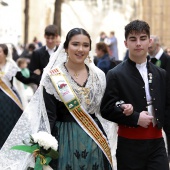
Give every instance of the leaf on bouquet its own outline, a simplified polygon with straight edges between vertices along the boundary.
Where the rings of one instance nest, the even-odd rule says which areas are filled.
[[[58,157],[58,152],[53,150],[52,148],[49,153],[46,154],[46,156],[48,156],[52,158],[53,159],[57,159]]]
[[[47,166],[52,159],[51,157],[45,157],[46,160],[46,164]]]
[[[34,150],[38,149],[38,145],[26,146],[28,145],[18,145],[14,146],[10,149],[25,151],[23,152],[33,153],[34,151]]]
[[[43,164],[41,164],[41,160],[39,156],[36,158],[36,162],[35,165],[34,170],[42,170],[43,166]]]

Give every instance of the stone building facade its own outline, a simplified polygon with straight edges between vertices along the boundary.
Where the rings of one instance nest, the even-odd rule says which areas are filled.
[[[170,18],[167,16],[170,16],[170,9],[169,11],[170,1],[168,0],[153,0],[155,1],[149,0],[94,0],[88,0],[84,1],[80,0],[64,0],[62,7],[62,21],[61,25],[62,31],[62,39],[71,28],[76,27],[82,27],[86,29],[90,34],[92,38],[93,42],[93,50],[95,47],[95,43],[98,36],[101,31],[105,31],[108,35],[110,31],[115,31],[115,34],[118,40],[118,44],[119,52],[120,59],[123,59],[126,49],[124,46],[124,26],[130,21],[134,19],[140,19],[144,20],[148,22],[151,28],[151,34],[157,34],[160,38],[163,47],[169,46],[170,44],[170,26]],[[36,36],[43,41],[43,30],[45,26],[52,23],[53,18],[54,6],[53,7],[54,0],[52,0],[49,4],[49,0],[41,0],[33,1],[35,0],[30,0],[31,11],[30,12],[30,25],[29,40],[32,40],[36,33]]]
[[[115,35],[118,40],[119,58],[123,59],[126,49],[124,45],[124,26],[130,21],[134,19],[142,19],[148,22],[151,28],[151,34],[156,34],[160,37],[163,47],[170,45],[170,21],[170,9],[169,11],[170,1],[168,0],[125,0],[63,0],[61,18],[61,26],[62,32],[61,39],[63,40],[67,32],[72,28],[77,27],[81,27],[85,29],[90,33],[93,43],[93,50],[94,50],[97,37],[98,37],[101,31],[105,31],[108,36],[110,31],[115,31]],[[24,19],[25,1],[23,0],[5,0],[9,3],[9,7],[2,7],[0,4],[0,42],[5,40],[9,42],[11,40],[15,44],[20,43],[24,43],[24,27],[25,17]],[[32,42],[32,41],[35,36],[44,43],[44,28],[48,25],[53,23],[54,7],[54,0],[29,0],[29,14],[28,37],[28,43]]]
[[[142,6],[143,10],[142,15],[142,19],[146,21],[150,24],[151,30],[151,34],[154,34],[159,36],[161,41],[161,43],[163,47],[170,46],[170,11],[169,9],[170,5],[170,1],[168,0],[153,0],[155,1],[149,0],[142,0]]]

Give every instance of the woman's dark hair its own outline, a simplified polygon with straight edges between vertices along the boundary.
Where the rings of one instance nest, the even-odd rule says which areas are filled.
[[[8,55],[8,48],[6,44],[0,44],[0,48],[1,47],[3,51],[6,56]]]
[[[81,34],[87,36],[89,38],[90,44],[90,51],[91,49],[91,44],[92,42],[90,36],[87,31],[86,31],[82,28],[73,28],[75,29],[71,29],[67,34],[66,39],[64,43],[64,49],[67,49],[68,47],[68,45],[70,41],[73,36]]]

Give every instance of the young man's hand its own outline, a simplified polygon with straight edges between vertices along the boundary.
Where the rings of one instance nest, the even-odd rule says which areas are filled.
[[[123,110],[123,114],[125,114],[127,116],[131,115],[133,112],[133,106],[130,104],[121,104],[120,106]]]
[[[149,124],[152,122],[153,116],[150,116],[148,112],[146,111],[142,111],[140,114],[138,122],[138,125],[144,127],[144,128],[148,128]]]

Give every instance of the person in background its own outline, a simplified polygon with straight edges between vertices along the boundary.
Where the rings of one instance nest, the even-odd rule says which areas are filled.
[[[20,58],[17,60],[17,64],[18,66],[21,70],[22,75],[27,78],[31,77],[30,76],[30,72],[28,68],[28,64],[26,59],[24,58]]]
[[[108,38],[104,41],[109,47],[109,51],[110,59],[113,61],[118,61],[119,59],[118,54],[117,39],[115,36],[115,32],[113,31],[110,32],[110,37]]]
[[[101,32],[100,33],[100,34],[96,41],[96,43],[100,42],[104,42],[107,38],[107,36],[105,32],[103,31]]]
[[[17,60],[19,57],[17,50],[13,44],[11,44],[12,48],[12,56],[14,61],[18,61]]]
[[[100,42],[96,44],[96,48],[95,50],[98,60],[97,64],[96,66],[102,70],[106,75],[109,69],[110,71],[111,63],[109,56],[108,49],[107,45],[103,42]]]
[[[43,70],[47,65],[49,61],[50,57],[57,49],[57,37],[58,39],[57,26],[55,25],[49,25],[45,28],[44,33],[44,37],[46,41],[46,45],[38,49],[33,51],[29,67],[30,71],[34,72],[34,70],[37,74],[41,74],[38,76],[40,80],[43,72]]]
[[[31,44],[28,44],[27,48],[24,50],[20,57],[21,58],[26,59],[27,63],[27,68],[29,71],[30,73],[30,70],[28,69],[30,66],[31,59],[34,51],[36,48],[34,43],[29,43]],[[35,90],[36,91],[38,86],[36,86],[38,85],[34,83],[30,83],[29,85],[32,89],[35,94]],[[37,74],[37,78],[40,79],[41,78],[40,74],[42,73],[38,70],[40,69],[35,69],[37,70],[33,70],[35,71],[33,72]]]
[[[29,44],[28,45],[25,50],[24,50],[20,56],[20,58],[25,58],[27,60],[28,66],[28,68],[32,57],[33,51],[36,49],[34,44],[32,43],[31,43]]]
[[[116,154],[117,162],[117,169],[120,170],[169,170],[169,166],[167,154],[164,141],[162,134],[162,129],[168,120],[170,112],[170,85],[169,76],[166,71],[156,66],[147,60],[147,52],[151,42],[150,35],[150,27],[145,21],[135,20],[128,23],[125,27],[125,45],[129,50],[129,58],[108,72],[107,77],[107,85],[100,109],[103,117],[118,124],[118,137]],[[125,108],[124,103],[129,104]],[[127,114],[124,112],[128,110]]]
[[[169,57],[170,55],[170,48],[168,47],[164,49],[164,51]]]
[[[157,66],[165,70],[166,70],[168,76],[170,79],[170,57],[165,53],[161,47],[160,42],[160,40],[158,36],[156,35],[151,35],[151,38],[152,40],[148,49],[148,53],[150,58],[150,61]],[[170,160],[170,116],[169,117],[166,117],[165,120],[166,120],[163,128],[165,132],[167,141],[168,152],[169,162]],[[169,116],[170,114],[170,112],[169,111]]]
[[[43,46],[41,42],[39,41],[38,41],[37,37],[34,37],[33,42],[34,45],[36,49],[38,49],[42,47]]]
[[[20,69],[12,58],[12,56],[9,56],[9,52],[8,48],[6,44],[0,44],[0,127],[1,131],[0,136],[0,148],[2,147],[5,141],[13,128],[18,120],[22,113],[23,109],[22,101],[20,99],[19,93],[17,92],[13,82],[14,78],[18,79],[20,81],[25,84],[30,84],[28,83],[34,82],[38,84],[39,80],[36,79],[36,76],[33,76],[34,74],[29,78],[25,78],[20,71]]]
[[[33,83],[25,84],[21,83],[21,82],[16,80],[15,78],[14,80],[14,84],[17,89],[16,89],[19,93],[19,95],[22,101],[23,108],[25,109],[27,105],[34,93],[32,86]],[[29,69],[28,68],[28,63],[26,58],[19,58],[17,61],[17,63],[18,67],[22,70],[20,70],[23,76],[27,78],[31,78],[29,77],[33,74],[31,74]],[[38,86],[35,84],[34,84],[34,85]]]

